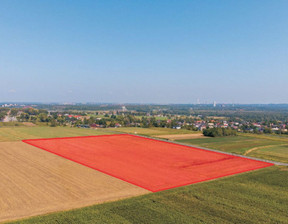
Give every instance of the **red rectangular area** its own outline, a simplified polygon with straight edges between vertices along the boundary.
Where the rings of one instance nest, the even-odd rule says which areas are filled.
[[[271,166],[273,164],[205,150],[157,140],[126,134],[120,134],[118,135],[107,135],[97,136],[44,139],[23,140],[24,142],[73,161],[126,181],[133,184],[154,192],[217,178],[243,172]]]

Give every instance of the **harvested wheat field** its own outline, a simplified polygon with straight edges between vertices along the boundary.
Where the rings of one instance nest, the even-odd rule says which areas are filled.
[[[0,144],[0,193],[0,222],[7,220],[17,219],[29,216],[81,207],[103,202],[149,193],[148,191],[118,179],[81,165],[21,142],[4,142]]]

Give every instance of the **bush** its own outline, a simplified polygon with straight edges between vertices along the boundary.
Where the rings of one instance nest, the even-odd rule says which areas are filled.
[[[206,136],[213,137],[230,136],[236,136],[237,134],[236,130],[234,130],[230,128],[209,128],[204,130],[203,131],[203,135]]]

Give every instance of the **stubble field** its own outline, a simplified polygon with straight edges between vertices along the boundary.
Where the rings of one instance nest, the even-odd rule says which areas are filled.
[[[91,205],[97,203],[114,200],[144,194],[150,192],[143,189],[118,179],[57,156],[21,142],[2,142],[0,145],[0,174],[1,178],[0,185],[0,221],[15,219],[29,216],[43,214]]]

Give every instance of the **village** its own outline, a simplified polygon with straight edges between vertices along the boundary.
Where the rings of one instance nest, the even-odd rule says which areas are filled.
[[[196,131],[202,131],[206,129],[219,128],[227,128],[232,129],[238,132],[263,134],[269,134],[273,133],[278,134],[288,134],[287,127],[287,120],[275,120],[268,119],[264,120],[260,120],[242,117],[240,118],[236,116],[207,116],[204,111],[203,114],[181,114],[173,113],[161,110],[153,110],[146,112],[134,110],[128,110],[125,106],[121,106],[119,109],[109,110],[87,111],[74,110],[72,111],[55,111],[35,108],[31,106],[19,105],[16,108],[15,105],[8,107],[5,104],[0,110],[0,122],[4,125],[20,125],[24,122],[29,122],[35,125],[39,124],[43,125],[44,124],[52,126],[70,126],[82,128],[107,128],[130,127],[141,127],[145,128],[154,127],[160,127],[176,129],[186,129]]]

